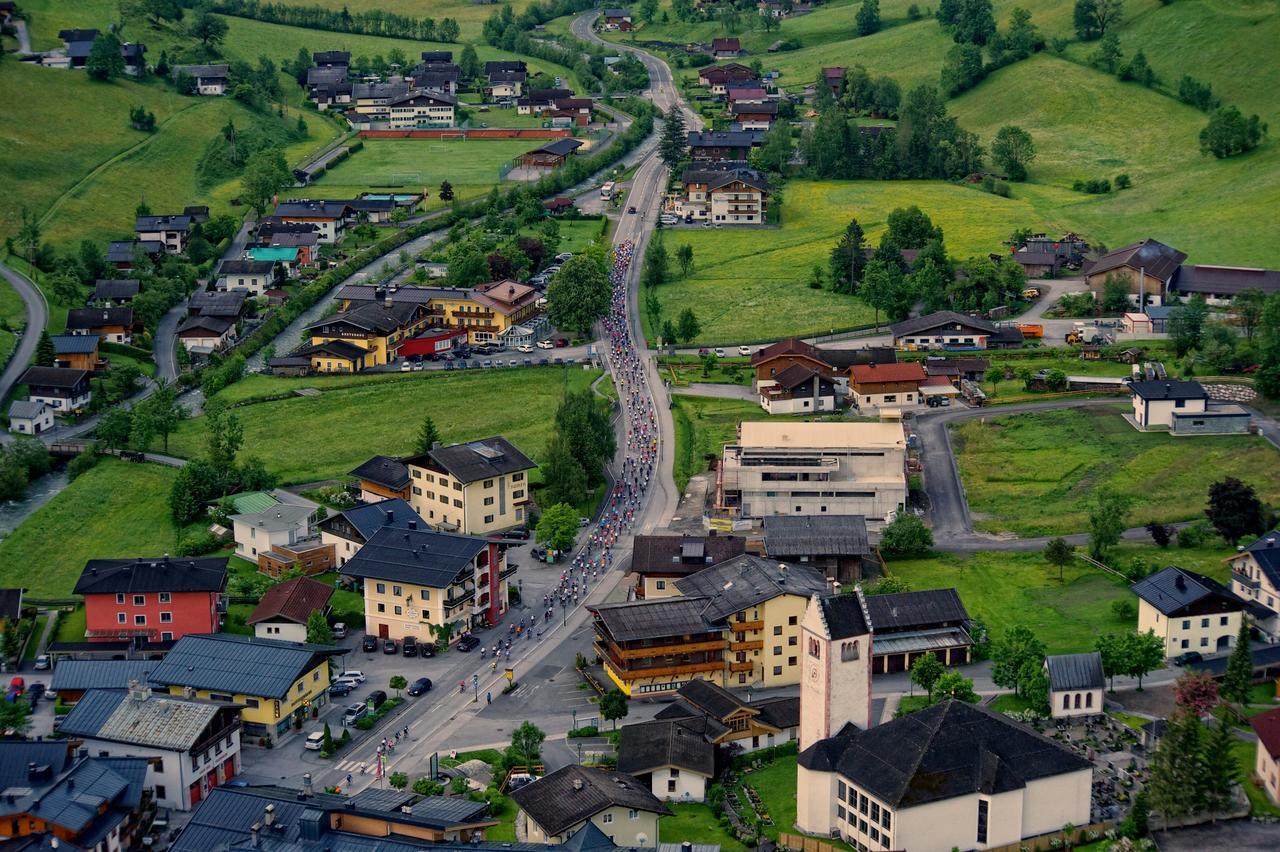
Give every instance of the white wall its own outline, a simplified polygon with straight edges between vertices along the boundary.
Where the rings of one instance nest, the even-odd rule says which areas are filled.
[[[665,801],[686,801],[701,802],[705,799],[709,777],[686,769],[676,769],[672,767],[664,767],[651,772],[651,792],[658,798]]]
[[[1091,690],[1069,690],[1055,691],[1051,690],[1050,694],[1051,718],[1064,718],[1093,715],[1104,712],[1103,703],[1103,689],[1099,688]],[[1079,708],[1076,707],[1078,697]]]

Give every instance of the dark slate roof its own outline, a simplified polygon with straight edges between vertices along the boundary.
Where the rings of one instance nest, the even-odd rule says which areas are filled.
[[[710,682],[700,679],[694,679],[677,690],[681,699],[718,720],[722,721],[730,715],[749,705],[726,689]]]
[[[754,702],[750,705],[759,711],[758,719],[781,730],[798,726],[800,721],[800,697],[779,697]]]
[[[420,821],[432,823],[442,828],[488,821],[488,803],[483,801],[475,802],[468,799],[439,796],[426,796],[410,805],[411,814]]]
[[[867,622],[867,615],[863,608],[860,596],[856,594],[843,594],[820,599],[822,614],[832,639],[836,640],[865,635],[871,632]]]
[[[438,62],[451,63],[453,59],[453,51],[449,50],[440,51],[422,51],[420,57],[423,62]]]
[[[74,309],[68,310],[66,329],[86,329],[90,330],[107,326],[120,326],[129,327],[133,325],[134,318],[132,307],[118,307],[116,308],[92,308]]]
[[[406,465],[427,466],[446,471],[449,475],[465,484],[497,476],[505,475],[535,468],[536,464],[504,437],[496,436],[473,441],[434,448],[425,454],[405,459]]]
[[[758,137],[755,133],[748,131],[738,131],[734,132],[722,131],[707,131],[703,132],[691,131],[688,135],[689,146],[696,148],[705,147],[729,147],[750,148]]]
[[[380,455],[376,455],[348,473],[352,476],[372,482],[397,491],[405,488],[409,485],[410,477],[407,466],[396,458]]]
[[[637,535],[634,539],[630,568],[632,572],[640,574],[691,574],[744,553],[746,542],[744,537],[728,535],[711,534],[703,536],[673,535]]]
[[[344,340],[329,340],[318,344],[304,346],[290,354],[298,356],[324,355],[354,361],[369,356],[369,351]]]
[[[485,62],[484,68],[485,74],[490,74],[496,71],[518,71],[523,72],[527,71],[527,64],[522,60],[494,60]]]
[[[93,298],[97,300],[128,300],[138,295],[140,291],[140,281],[136,279],[98,279],[95,283],[95,288]]]
[[[1165,400],[1208,399],[1208,393],[1198,381],[1181,381],[1177,380],[1165,381],[1137,381],[1129,384],[1132,392],[1146,400]]]
[[[712,741],[727,733],[730,729],[717,720],[708,715],[701,709],[677,697],[676,701],[667,704],[654,716],[657,720],[679,720],[687,729]]]
[[[148,682],[150,674],[159,664],[156,660],[69,660],[59,662],[53,672],[50,688],[55,691],[77,691],[94,689],[126,688],[130,681]]]
[[[717,629],[707,623],[702,614],[706,599],[681,595],[649,600],[598,605],[591,608],[610,636],[616,641],[622,642],[710,632]]]
[[[425,528],[426,524],[409,503],[401,498],[392,498],[382,501],[362,504],[330,516],[320,523],[321,528],[331,528],[335,519],[342,519],[352,526],[360,536],[366,540],[383,526],[398,529],[409,529],[411,524],[416,524],[417,528]]]
[[[274,261],[242,259],[238,260],[222,260],[217,269],[217,275],[266,275],[271,273],[276,265]]]
[[[91,354],[97,351],[99,344],[99,337],[95,335],[55,335],[51,337],[56,354]]]
[[[798,595],[807,598],[814,594],[823,594],[827,589],[825,577],[822,572],[812,567],[799,565],[783,565],[751,555],[746,554],[676,581],[676,585],[682,595],[706,597],[703,615],[710,623],[718,623],[739,611],[785,594]]]
[[[1112,251],[1101,257],[1085,270],[1089,276],[1125,267],[1136,270],[1145,268],[1147,274],[1155,278],[1166,281],[1172,277],[1186,259],[1187,255],[1153,239],[1148,238]]]
[[[348,65],[351,57],[351,52],[335,50],[328,51],[317,51],[312,54],[313,61],[318,65]]]
[[[1280,530],[1273,530],[1259,538],[1245,548],[1245,552],[1252,556],[1262,572],[1274,587],[1280,588],[1280,542]]]
[[[1105,687],[1105,682],[1100,654],[1096,652],[1048,656],[1046,660],[1050,688],[1057,691],[1069,690],[1099,689]]]
[[[284,697],[296,680],[327,657],[342,653],[342,648],[229,634],[187,635],[180,639],[151,673],[151,682],[167,686],[189,686],[198,689],[268,698]]]
[[[1257,735],[1261,745],[1273,759],[1280,758],[1280,708],[1277,708],[1250,718],[1250,724]]]
[[[865,556],[870,554],[865,518],[859,515],[817,515],[813,516],[770,516],[763,519],[763,531],[765,550],[771,558],[780,559],[817,555]]]
[[[158,558],[88,560],[73,591],[79,595],[98,594],[165,592],[177,593],[190,592],[220,592],[226,587],[228,557],[176,558],[166,557]]]
[[[143,232],[178,230],[189,230],[191,223],[190,217],[184,215],[176,214],[175,215],[139,216],[135,218],[135,232]]]
[[[242,290],[232,290],[227,292],[198,291],[192,294],[189,301],[188,308],[190,313],[202,316],[238,317],[243,310],[248,294]]]
[[[567,156],[577,150],[583,143],[579,140],[566,137],[548,142],[529,153],[547,153],[559,156]]]
[[[584,767],[570,764],[510,793],[517,805],[548,834],[556,835],[610,807],[616,806],[670,816],[671,811],[651,793],[647,785],[624,773]],[[580,782],[581,790],[575,787],[574,781]]]
[[[0,588],[0,619],[15,620],[20,617],[21,605],[24,589],[20,588]]]
[[[867,595],[865,601],[874,632],[924,629],[948,622],[968,622],[969,616],[955,588],[947,588],[878,595]]]
[[[195,330],[208,331],[220,336],[233,326],[234,322],[228,318],[212,316],[192,316],[183,321],[176,330],[179,335],[183,332]]]
[[[79,369],[34,366],[27,369],[20,380],[22,384],[40,387],[61,388],[74,388],[82,384],[89,375],[88,371]]]
[[[824,389],[829,395],[833,390],[833,386],[830,380],[821,376],[820,372],[798,363],[791,365],[773,377],[776,386],[789,391],[801,386],[805,388],[806,394],[812,394],[814,390],[812,381],[815,377],[819,377],[818,391],[819,395]]]
[[[278,203],[273,216],[285,218],[291,217],[339,219],[347,215],[350,210],[349,202],[342,200],[303,200]]]
[[[1171,616],[1207,598],[1215,597],[1242,607],[1244,602],[1226,587],[1211,578],[1174,566],[1169,566],[1133,584],[1131,588],[1140,598],[1167,616]]]
[[[617,767],[620,772],[637,775],[665,767],[672,767],[710,777],[714,775],[715,747],[702,736],[683,726],[678,720],[661,720],[627,725],[622,728],[617,757]]]
[[[152,240],[122,240],[109,242],[105,259],[109,263],[121,263],[132,262],[135,249],[140,249],[144,254],[152,256],[162,254],[165,250],[164,244],[160,241]]]
[[[340,570],[344,576],[389,580],[435,588],[446,588],[464,571],[469,572],[473,561],[489,544],[485,539],[436,531],[400,529],[385,527],[378,530]]]
[[[848,728],[841,735],[815,744],[800,755],[800,765],[820,770],[834,758],[834,770],[892,808],[907,808],[967,795],[994,795],[1023,788],[1029,781],[1091,769],[1092,763],[1061,745],[991,710],[953,700],[948,700],[864,731]]]
[[[71,752],[66,741],[27,741],[0,739],[0,790],[32,786],[29,776],[29,764],[48,766],[55,775],[64,771],[71,762]],[[0,798],[0,813],[13,813]]]
[[[332,586],[304,577],[296,577],[271,587],[263,596],[247,620],[248,625],[271,619],[285,619],[305,626],[312,612],[325,610],[333,593]]]
[[[942,326],[958,324],[970,328],[988,333],[996,332],[996,326],[987,320],[968,316],[954,311],[939,311],[928,315],[910,319],[891,325],[890,330],[894,338],[929,330]]]
[[[1234,294],[1254,289],[1267,293],[1280,292],[1280,271],[1257,268],[1247,268],[1195,265],[1186,265],[1181,267],[1174,284],[1175,289],[1181,293]]]
[[[335,325],[346,325],[367,333],[377,335],[389,335],[412,323],[422,309],[421,305],[396,302],[389,306],[379,302],[368,302],[339,313],[317,319],[306,326],[307,330],[320,329]]]
[[[745,169],[735,169],[730,171],[718,172],[708,183],[708,191],[712,191],[729,185],[738,182],[766,193],[769,188],[768,183],[755,170]]]

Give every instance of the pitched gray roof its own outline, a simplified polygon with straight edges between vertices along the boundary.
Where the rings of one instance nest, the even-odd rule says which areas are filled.
[[[664,767],[673,767],[711,777],[714,773],[715,747],[702,736],[696,734],[675,720],[661,720],[627,725],[622,728],[618,752],[618,771],[634,775],[642,774]]]
[[[1133,393],[1147,400],[1208,399],[1208,393],[1198,381],[1186,381],[1173,380],[1169,381],[1149,381],[1131,382],[1130,387]]]
[[[58,663],[53,672],[50,688],[55,691],[76,691],[94,689],[126,688],[131,681],[148,682],[150,674],[160,663],[155,660],[65,660]]]
[[[377,484],[398,491],[408,486],[410,481],[410,476],[407,466],[399,460],[388,456],[376,455],[349,472],[351,476]]]
[[[997,327],[988,320],[972,317],[953,311],[946,310],[933,313],[894,324],[890,326],[890,331],[895,338],[944,326],[957,325],[989,333],[994,333]]]
[[[492,477],[510,474],[535,468],[536,464],[504,437],[495,436],[459,444],[453,444],[433,449],[426,454],[436,466],[466,484]],[[409,464],[416,464],[421,456],[405,460]]]
[[[833,640],[838,640],[867,634],[871,632],[867,622],[867,615],[863,608],[862,598],[856,592],[820,598],[820,603],[824,619]]]
[[[360,538],[367,541],[379,528],[386,526],[400,529],[425,528],[426,524],[409,503],[401,498],[392,498],[376,502],[363,504],[331,515],[320,523],[320,527],[340,535],[345,535],[340,528],[345,525],[350,527]]]
[[[955,588],[929,590],[866,596],[865,600],[872,628],[875,633],[931,628],[944,623],[968,622],[969,616]]]
[[[71,711],[58,729],[65,736],[80,736],[160,749],[185,751],[194,746],[217,715],[220,708],[218,704],[150,693],[142,700],[132,697],[128,689],[94,689],[87,692]]]
[[[617,806],[669,816],[672,812],[651,793],[647,785],[624,773],[584,767],[571,764],[513,792],[512,797],[520,808],[550,835],[556,835],[610,807]]]
[[[781,595],[790,594],[807,598],[813,594],[823,594],[827,588],[825,577],[822,572],[809,566],[785,565],[745,554],[676,581],[676,586],[682,595],[708,598],[702,612],[709,622],[719,623],[735,613]]]
[[[225,588],[229,557],[171,558],[167,555],[161,558],[100,559],[88,560],[73,591],[78,594],[169,592],[173,593],[194,592],[219,592]]]
[[[355,555],[343,565],[340,571],[345,576],[399,581],[434,588],[446,588],[463,572],[468,572],[479,553],[489,546],[489,542],[482,538],[425,530],[399,529],[384,526],[373,534]]]
[[[771,558],[780,559],[817,555],[865,556],[870,554],[865,518],[859,515],[819,515],[815,516],[770,516],[763,519],[764,547]]]
[[[98,350],[100,340],[97,335],[87,334],[74,334],[72,335],[55,335],[51,336],[56,354],[91,354]]]
[[[621,642],[711,632],[718,629],[707,623],[702,614],[706,602],[704,598],[682,595],[641,601],[597,605],[591,609],[613,640]]]
[[[1211,578],[1174,566],[1168,567],[1133,584],[1131,588],[1140,598],[1167,616],[1173,615],[1207,598],[1215,597],[1232,605],[1243,606],[1244,602],[1226,587]]]
[[[341,648],[229,634],[183,636],[151,673],[151,682],[167,686],[187,686],[219,692],[271,698],[283,697],[299,677],[318,665],[326,657],[342,653]]]
[[[43,402],[26,400],[16,400],[11,403],[8,416],[12,419],[31,419],[40,415],[47,408]]]
[[[312,507],[280,504],[264,511],[253,513],[232,515],[231,520],[271,532],[293,530],[312,515]]]
[[[1280,587],[1280,546],[1280,530],[1272,530],[1259,538],[1245,548],[1245,552],[1251,555],[1273,586]]]
[[[1048,656],[1046,662],[1051,690],[1070,690],[1099,689],[1105,687],[1105,680],[1100,655],[1097,651],[1085,653]]]
[[[1114,250],[1100,258],[1084,270],[1089,275],[1099,274],[1123,267],[1128,267],[1135,270],[1145,269],[1147,274],[1155,278],[1166,281],[1176,273],[1187,255],[1156,240],[1148,238]]]

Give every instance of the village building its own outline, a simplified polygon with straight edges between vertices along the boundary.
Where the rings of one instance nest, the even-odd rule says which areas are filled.
[[[516,158],[516,164],[522,168],[554,169],[563,166],[569,156],[573,155],[584,143],[579,140],[567,137],[563,137],[545,143],[539,147]]]
[[[368,303],[316,320],[306,327],[312,345],[338,342],[365,351],[364,367],[388,365],[397,358],[400,343],[415,336],[428,326],[431,318],[426,307],[419,304],[398,303],[390,305]]]
[[[798,734],[800,703],[798,697],[744,698],[707,680],[695,679],[688,682],[677,691],[673,701],[665,706],[655,715],[655,719],[675,722],[686,729],[701,734],[704,738],[730,755],[747,753],[796,741]]]
[[[187,318],[178,327],[176,333],[179,342],[189,354],[205,356],[224,349],[231,343],[235,332],[235,323],[225,318],[196,316]]]
[[[968,316],[952,311],[940,311],[891,325],[890,330],[895,347],[900,350],[914,351],[987,349],[998,328],[988,320]]]
[[[634,590],[636,599],[648,599],[672,596],[678,594],[675,581],[745,553],[746,541],[742,536],[722,535],[713,530],[707,535],[642,534],[634,537],[629,571],[636,576]]]
[[[1192,651],[1206,655],[1228,651],[1233,647],[1246,606],[1246,602],[1214,579],[1174,566],[1170,566],[1135,583],[1131,587],[1139,599],[1138,632],[1154,632],[1163,642],[1167,659]]]
[[[715,774],[716,746],[700,733],[674,720],[655,720],[623,726],[617,752],[617,769],[647,785],[655,798],[665,801],[704,802],[708,787]]]
[[[141,288],[139,279],[96,279],[92,300],[96,305],[107,307],[127,306],[139,293]]]
[[[356,479],[360,490],[359,499],[364,502],[371,503],[393,498],[408,499],[410,492],[410,478],[408,468],[401,460],[383,455],[376,455],[348,473]]]
[[[8,415],[10,431],[16,434],[38,435],[53,428],[55,424],[54,410],[43,401],[19,400],[14,400],[11,404]]]
[[[226,609],[227,557],[173,558],[166,556],[158,558],[91,559],[86,564],[72,592],[84,597],[86,636],[90,641],[130,640],[139,637],[154,641],[177,640],[188,634],[211,633],[219,631]]]
[[[1132,422],[1140,431],[1167,430],[1173,434],[1185,435],[1198,434],[1246,434],[1252,418],[1248,410],[1234,403],[1213,402],[1202,385],[1196,381],[1132,381],[1128,386],[1132,396]]]
[[[863,578],[863,562],[871,562],[872,552],[867,533],[865,518],[858,515],[771,515],[763,519],[762,541],[765,556],[789,564],[809,565],[821,569],[828,580],[842,584],[855,583]]]
[[[1044,664],[1049,686],[1049,701],[1051,717],[1057,719],[1100,714],[1104,712],[1104,700],[1105,680],[1100,653],[1095,652],[1048,656]]]
[[[104,342],[130,344],[136,324],[132,307],[119,308],[74,308],[68,311],[66,325],[67,333],[73,335],[96,335]]]
[[[163,215],[159,216],[148,215],[136,217],[134,231],[139,241],[158,241],[164,245],[164,250],[170,254],[180,254],[185,253],[188,235],[192,223],[189,216],[181,215]]]
[[[1272,529],[1225,560],[1231,565],[1231,590],[1239,597],[1251,602],[1250,613],[1253,625],[1273,641],[1280,638],[1280,530]]]
[[[347,226],[355,216],[348,201],[339,200],[292,200],[277,204],[274,215],[280,222],[287,224],[301,224],[315,226],[319,244],[333,244],[341,240]]]
[[[692,159],[695,163],[704,162],[720,162],[724,161],[743,162],[747,161],[752,148],[759,144],[759,134],[748,131],[689,131],[688,138]]]
[[[855,365],[849,368],[849,398],[852,405],[861,412],[889,409],[900,410],[918,408],[924,404],[919,385],[927,378],[920,362],[908,361],[899,363]]]
[[[308,623],[313,613],[327,614],[333,586],[304,577],[295,577],[270,587],[263,596],[246,621],[254,630],[255,635],[260,638],[279,639],[296,642],[307,642]]]
[[[1248,721],[1258,739],[1255,758],[1254,773],[1271,804],[1280,805],[1280,707],[1251,717]]]
[[[194,82],[195,89],[194,93],[203,96],[220,96],[225,94],[229,79],[229,64],[204,64],[202,65],[176,65],[172,67],[172,75],[175,82],[179,81],[183,76],[191,77]]]
[[[768,183],[754,170],[740,165],[703,163],[698,167],[688,169],[682,174],[683,194],[673,199],[672,210],[677,216],[694,221],[708,221],[724,224],[763,224],[769,195]]]
[[[606,8],[601,14],[602,29],[615,31],[628,32],[632,30],[632,17],[630,11],[624,8]]]
[[[475,441],[440,446],[404,460],[411,482],[409,501],[418,514],[433,528],[470,535],[486,535],[523,525],[527,520],[532,501],[528,476],[537,465],[504,437],[494,436]]]
[[[583,767],[572,763],[513,791],[511,797],[519,809],[517,820],[523,821],[527,842],[547,844],[563,843],[589,822],[601,831],[615,846],[637,848],[657,848],[659,817],[672,815],[670,809],[655,797],[646,785],[630,775],[609,770]]]
[[[771,414],[801,414],[815,412],[832,412],[837,409],[839,398],[844,395],[838,392],[836,384],[818,371],[796,363],[779,373],[766,385],[759,389],[759,401],[762,408]]]
[[[383,526],[398,529],[423,529],[427,526],[405,499],[391,498],[358,504],[352,508],[332,513],[318,524],[322,544],[334,548],[335,566],[340,567],[352,556]]]
[[[84,370],[34,366],[27,369],[18,382],[27,387],[29,402],[42,404],[55,413],[69,414],[83,410],[89,405],[92,395],[89,372]]]

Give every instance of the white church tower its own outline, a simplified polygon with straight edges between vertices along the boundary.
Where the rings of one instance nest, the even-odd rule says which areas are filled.
[[[811,596],[802,623],[802,662],[800,700],[799,749],[803,751],[818,741],[834,736],[849,722],[864,730],[871,726],[872,688],[872,633],[869,615],[860,589],[853,593],[825,597]]]

